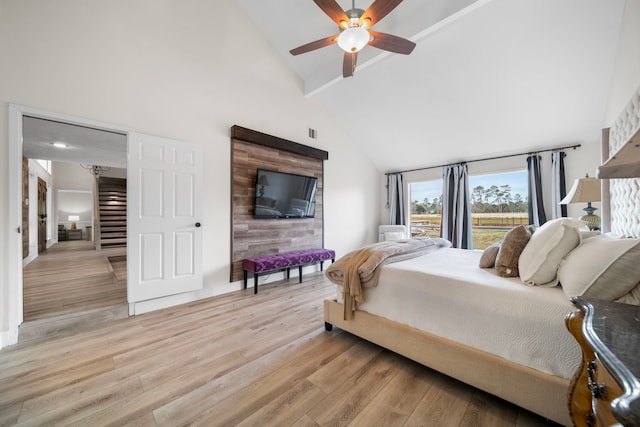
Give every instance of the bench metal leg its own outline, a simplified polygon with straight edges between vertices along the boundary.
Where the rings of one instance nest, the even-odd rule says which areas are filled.
[[[298,264],[300,265],[293,264],[288,267],[284,267],[273,270],[267,271],[261,271],[262,275],[263,274],[279,271],[286,269],[286,279],[290,281],[290,269],[298,266],[299,283],[302,283],[303,267],[305,264]],[[260,273],[252,271],[254,282],[254,294],[258,294],[258,280]],[[243,269],[243,289],[247,289],[248,277],[249,270]],[[305,265],[311,265],[320,262],[320,271],[323,271],[324,263],[325,259],[317,261],[315,261]],[[291,258],[286,259],[287,263],[292,263],[293,259],[297,258],[289,257]],[[336,260],[332,257],[331,261],[332,263]],[[322,255],[326,257],[326,254]]]

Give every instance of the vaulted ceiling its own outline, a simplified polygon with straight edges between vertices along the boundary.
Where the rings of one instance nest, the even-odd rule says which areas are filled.
[[[235,0],[280,55],[300,77],[302,94],[320,100],[331,111],[380,171],[387,172],[578,143],[597,143],[604,124],[625,0],[404,0],[375,26],[373,30],[394,34],[414,41],[418,45],[410,55],[391,54],[367,45],[360,53],[354,77],[342,78],[342,52],[336,44],[294,57],[288,51],[309,42],[339,33],[336,24],[311,0],[287,0],[269,1]],[[60,132],[69,131],[72,136],[82,129],[34,120],[33,127],[25,127],[25,150],[30,156],[46,157],[42,149],[53,150],[51,144]],[[112,138],[119,139],[116,150],[90,150],[91,160],[82,160],[82,149],[49,153],[68,160],[72,152],[79,162],[97,162],[96,155],[106,165],[121,166],[126,148],[121,136],[96,133],[98,144],[109,145]],[[373,0],[355,0],[355,8],[367,9]],[[336,0],[343,9],[351,9],[353,0]],[[49,139],[37,135],[47,131]]]
[[[596,143],[604,123],[615,60],[624,0],[405,0],[373,29],[411,39],[418,44],[410,56],[392,54],[367,46],[361,51],[354,77],[342,78],[342,52],[336,44],[294,57],[288,51],[308,42],[339,33],[337,26],[312,0],[278,0],[277,5],[270,1],[236,0],[281,56],[300,76],[305,96],[318,98],[329,108],[381,171],[391,171],[577,143]],[[355,0],[356,8],[367,9],[372,0]],[[337,0],[344,10],[352,8],[352,0]]]

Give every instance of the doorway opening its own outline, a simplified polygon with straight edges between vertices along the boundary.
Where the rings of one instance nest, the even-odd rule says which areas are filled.
[[[10,259],[8,266],[8,331],[0,336],[2,343],[13,344],[18,341],[24,317],[24,280],[21,260],[23,242],[22,223],[22,171],[23,157],[42,158],[46,155],[26,155],[23,121],[33,118],[46,122],[68,125],[68,129],[80,129],[101,135],[114,134],[124,139],[121,146],[124,157],[123,166],[126,170],[127,191],[132,202],[127,205],[126,253],[135,253],[135,257],[127,256],[126,264],[127,276],[126,290],[128,315],[140,314],[177,303],[176,295],[201,290],[203,286],[202,259],[202,182],[203,171],[202,148],[196,144],[133,132],[116,126],[10,104],[9,109],[9,195],[10,205],[9,222],[14,229],[9,235]],[[61,143],[65,155],[58,163],[91,166],[86,168],[79,167],[81,174],[74,174],[70,187],[78,177],[104,170],[99,164],[114,151],[114,143],[98,144],[94,140],[89,151],[92,156],[103,155],[97,160],[76,156],[83,150],[67,150],[66,143]],[[55,141],[42,142],[38,147],[53,150]],[[86,145],[86,137],[78,140]],[[93,234],[98,223],[94,221]]]
[[[111,206],[112,193],[101,197],[100,179],[123,180],[125,197],[117,196],[119,208],[117,217],[110,217],[126,224],[126,198],[127,132],[123,130],[105,129],[99,125],[75,118],[64,118],[44,112],[23,111],[21,122],[23,168],[27,166],[27,176],[37,175],[38,189],[37,230],[30,230],[30,220],[23,221],[23,235],[37,234],[37,248],[27,248],[20,274],[21,278],[22,323],[19,341],[55,335],[91,325],[99,318],[127,317],[126,246],[126,228],[119,227],[118,244],[103,250],[100,244],[100,211],[106,206],[107,215],[113,213]],[[30,171],[29,165],[39,161],[52,165],[48,171],[35,165]],[[29,188],[23,187],[23,205],[29,205]],[[22,215],[29,217],[29,209]],[[100,199],[106,199],[103,207]]]

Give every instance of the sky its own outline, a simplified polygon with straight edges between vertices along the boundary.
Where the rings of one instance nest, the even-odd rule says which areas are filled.
[[[512,197],[519,193],[525,201],[527,198],[527,170],[495,174],[470,176],[469,179],[469,189],[471,193],[474,187],[481,185],[487,189],[493,185],[500,186],[506,184],[510,184]],[[440,197],[442,190],[442,182],[439,178],[438,180],[410,184],[410,195],[411,201],[417,201],[422,202],[426,197],[431,201],[436,197]]]

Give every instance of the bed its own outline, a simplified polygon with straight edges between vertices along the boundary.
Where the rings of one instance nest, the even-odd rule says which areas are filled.
[[[574,310],[569,298],[578,295],[640,305],[640,230],[637,209],[640,204],[640,184],[637,179],[627,180],[611,180],[611,216],[615,235],[607,234],[594,235],[580,229],[580,225],[569,219],[550,221],[529,235],[517,258],[515,277],[501,277],[505,269],[479,267],[489,252],[471,251],[443,247],[399,260],[380,258],[375,262],[375,273],[362,268],[354,275],[339,258],[325,273],[336,284],[336,299],[324,300],[324,320],[328,330],[335,326],[563,425],[571,425],[567,403],[567,393],[573,376],[582,361],[580,348],[565,326],[564,316]],[[346,277],[362,277],[353,296],[352,284],[345,285]],[[358,258],[358,251],[353,252],[342,258]],[[613,190],[621,186],[630,190]],[[370,276],[374,276],[374,284],[369,283]],[[415,239],[404,239],[396,242],[407,242]]]
[[[481,252],[442,247],[426,254],[381,266],[376,286],[363,288],[364,299],[351,318],[346,319],[342,286],[338,285],[336,299],[324,301],[324,319],[329,328],[335,326],[403,355],[436,370],[563,424],[570,422],[564,402],[570,379],[579,364],[581,351],[564,326],[563,317],[571,311],[571,304],[560,289],[525,286],[518,278],[501,278],[495,269],[479,269]],[[336,270],[330,267],[328,275]],[[522,335],[521,327],[528,332]]]
[[[640,305],[640,240],[608,235],[596,235],[579,229],[580,221],[565,218],[549,221],[531,234],[523,225],[506,234],[502,246],[510,246],[509,236],[518,234],[515,230],[529,233],[517,261],[517,274],[513,277],[502,277],[499,268],[480,268],[487,252],[454,249],[440,243],[441,239],[420,239],[432,247],[427,252],[407,255],[402,246],[418,244],[418,238],[374,244],[346,255],[327,268],[327,277],[338,286],[336,299],[324,301],[324,319],[328,330],[335,326],[407,357],[445,374],[504,399],[563,425],[570,425],[566,396],[571,380],[581,361],[581,349],[565,326],[564,317],[575,309],[569,299],[576,295]],[[356,270],[361,282],[356,286],[346,280]],[[494,263],[499,266],[502,261],[499,252]],[[366,261],[359,260],[359,254],[364,252]]]

